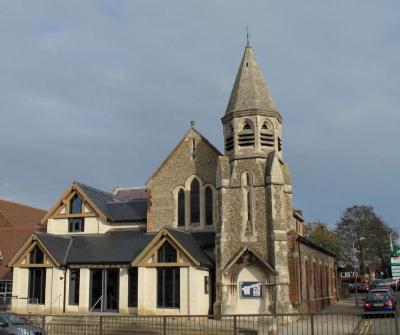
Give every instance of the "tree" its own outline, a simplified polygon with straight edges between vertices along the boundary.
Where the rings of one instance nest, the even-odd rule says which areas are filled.
[[[390,234],[392,233],[395,238],[396,236],[392,229],[384,223],[382,219],[376,215],[372,206],[362,206],[354,205],[344,211],[336,226],[336,230],[338,241],[342,248],[343,259],[347,264],[351,264],[359,269],[362,274],[366,273],[367,268],[369,268],[387,275],[388,266],[390,265]]]
[[[305,228],[304,235],[310,240],[318,245],[335,253],[339,259],[341,256],[341,247],[338,241],[337,235],[335,231],[330,229],[327,224],[320,221],[310,222],[306,223]]]

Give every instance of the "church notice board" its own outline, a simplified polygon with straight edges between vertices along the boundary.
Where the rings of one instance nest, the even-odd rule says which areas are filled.
[[[263,296],[263,285],[259,282],[249,282],[245,281],[247,282],[240,282],[240,297],[243,298],[262,298]]]

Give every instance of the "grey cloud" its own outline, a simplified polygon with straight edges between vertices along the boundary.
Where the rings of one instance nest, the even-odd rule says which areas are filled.
[[[79,180],[107,190],[114,186],[142,185],[186,131],[192,118],[197,120],[199,130],[222,149],[221,117],[225,109],[245,42],[244,26],[249,23],[252,43],[259,63],[264,72],[275,101],[284,119],[284,155],[293,173],[295,206],[305,209],[306,220],[323,220],[333,224],[342,210],[356,202],[375,205],[379,214],[390,224],[398,227],[395,201],[399,197],[395,177],[400,165],[398,152],[399,96],[398,91],[400,72],[398,34],[400,24],[397,17],[400,5],[397,1],[378,2],[372,1],[251,1],[174,1],[22,1],[5,1],[0,11],[0,117],[0,150],[3,157],[0,180],[0,196],[49,209],[71,181]]]

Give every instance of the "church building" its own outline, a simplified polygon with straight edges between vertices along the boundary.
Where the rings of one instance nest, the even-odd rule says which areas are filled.
[[[13,268],[13,307],[14,312],[81,313],[96,311],[143,315],[211,315],[281,313],[318,310],[336,299],[335,255],[304,238],[302,212],[292,208],[292,185],[289,169],[283,158],[282,118],[273,101],[251,46],[246,45],[225,113],[222,117],[223,153],[211,144],[196,128],[194,123],[176,146],[147,181],[144,188],[118,188],[108,192],[74,181],[41,220],[47,231],[33,233],[10,261],[9,266]]]

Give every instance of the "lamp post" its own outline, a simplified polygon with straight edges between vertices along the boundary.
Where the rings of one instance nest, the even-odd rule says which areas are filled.
[[[358,288],[357,283],[358,269],[360,264],[359,263],[357,258],[356,257],[356,253],[355,244],[356,242],[360,242],[366,238],[364,237],[360,237],[360,238],[354,241],[353,242],[353,246],[352,251],[353,249],[353,259],[354,259],[353,263],[355,279],[354,278],[355,292],[355,299],[356,307],[358,307],[359,306],[358,301]],[[357,263],[358,265],[355,264]]]

